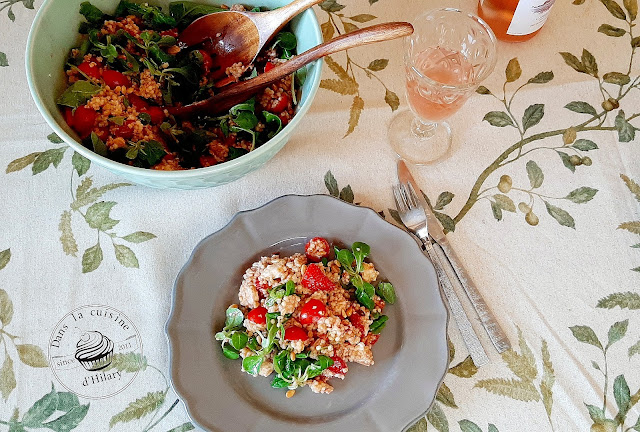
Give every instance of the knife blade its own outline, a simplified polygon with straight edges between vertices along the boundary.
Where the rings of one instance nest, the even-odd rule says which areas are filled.
[[[439,247],[434,248],[448,265],[468,297],[489,337],[497,351],[501,353],[512,347],[505,333],[494,316],[486,302],[467,273],[457,255],[452,249],[440,224],[406,164],[404,160],[400,159],[397,164],[398,177],[401,182],[410,184],[416,192],[419,203],[424,209],[427,215],[427,227],[430,237]]]

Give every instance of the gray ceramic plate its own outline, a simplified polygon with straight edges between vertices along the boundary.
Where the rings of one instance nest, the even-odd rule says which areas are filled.
[[[289,195],[281,197],[259,208],[237,214],[227,226],[200,242],[178,276],[174,288],[172,311],[167,324],[171,358],[171,375],[174,388],[183,399],[193,420],[203,428],[218,432],[267,432],[301,430],[308,432],[341,432],[348,431],[387,432],[403,430],[424,414],[434,398],[448,366],[448,353],[446,331],[448,316],[439,291],[434,269],[411,236],[384,220],[373,210],[349,204],[326,195],[300,196]],[[308,388],[299,389],[292,399],[285,398],[284,391],[270,388],[270,378],[254,378],[241,371],[241,361],[225,359],[213,334],[224,326],[225,310],[229,304],[238,302],[237,294],[244,269],[265,254],[279,251],[285,254],[304,251],[305,241],[317,235],[347,245],[361,240],[371,246],[371,259],[383,275],[395,285],[398,301],[384,310],[389,319],[380,339],[373,349],[375,365],[367,367],[351,363],[345,380],[330,380],[335,389],[330,395],[313,394]]]

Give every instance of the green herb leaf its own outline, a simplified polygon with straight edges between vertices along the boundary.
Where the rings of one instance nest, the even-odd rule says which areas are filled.
[[[85,1],[80,4],[80,9],[79,13],[85,17],[86,21],[92,24],[102,24],[104,20],[105,14],[98,8],[94,6],[89,2]]]
[[[355,259],[356,263],[356,267],[355,271],[358,273],[362,271],[362,264],[364,260],[370,253],[370,246],[365,243],[359,242],[354,242],[352,246],[353,255]]]
[[[285,388],[289,386],[291,384],[278,376],[275,376],[272,381],[271,384],[272,388],[277,388],[277,389],[281,388]]]
[[[394,304],[396,301],[396,295],[395,290],[393,286],[390,282],[380,282],[377,287],[376,290],[377,295],[384,299],[388,304]]]
[[[371,297],[366,293],[364,289],[359,289],[357,290],[356,291],[356,298],[360,304],[361,304],[367,308],[367,309],[372,310],[375,308],[375,303]]]
[[[101,91],[102,87],[85,80],[80,80],[69,86],[56,102],[59,105],[68,106],[74,108],[76,108],[84,104],[96,94]]]
[[[248,335],[244,332],[238,331],[233,334],[231,339],[231,343],[233,347],[239,351],[240,350],[245,347],[248,341]]]
[[[283,49],[291,51],[295,49],[297,45],[297,40],[296,36],[292,33],[287,31],[281,31],[276,37],[276,41],[279,45]]]
[[[245,149],[233,147],[229,147],[229,152],[227,158],[227,160],[232,160],[244,155],[248,153],[249,151]]]
[[[176,25],[179,27],[184,27],[195,20],[195,19],[208,14],[222,11],[225,10],[216,5],[208,5],[190,1],[174,1],[169,4],[169,13],[176,21]]]
[[[285,296],[287,296],[295,294],[296,288],[296,283],[291,280],[289,280],[285,285]]]
[[[106,157],[107,155],[107,148],[105,143],[99,138],[95,132],[92,132],[90,136],[94,152],[102,156]]]
[[[255,376],[258,375],[261,366],[264,360],[264,356],[248,356],[243,359],[242,365],[242,369],[250,374]]]
[[[370,333],[374,334],[378,334],[383,330],[386,325],[386,321],[388,320],[388,316],[384,315],[382,315],[372,323],[369,329]]]
[[[225,330],[229,330],[234,329],[241,326],[244,320],[244,316],[242,312],[237,308],[233,308],[229,307],[226,311]]]
[[[252,112],[242,111],[233,119],[236,124],[241,128],[251,130],[255,128],[258,123],[258,119]]]
[[[282,121],[279,116],[267,111],[262,111],[262,113],[264,117],[267,124],[268,125],[275,126],[277,130],[269,132],[269,138],[271,138],[281,131],[282,129]]]
[[[239,358],[240,357],[239,352],[238,352],[232,347],[225,345],[223,345],[222,350],[224,356],[230,359],[234,360]]]

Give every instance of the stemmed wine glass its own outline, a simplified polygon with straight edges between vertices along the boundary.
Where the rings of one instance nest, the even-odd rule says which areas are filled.
[[[406,95],[411,111],[404,111],[395,116],[389,127],[389,139],[393,148],[400,157],[419,165],[430,163],[442,158],[451,146],[451,128],[443,120],[457,112],[482,81],[493,71],[496,61],[496,39],[491,29],[482,19],[468,12],[451,8],[443,8],[426,12],[415,19],[413,35],[405,40]]]

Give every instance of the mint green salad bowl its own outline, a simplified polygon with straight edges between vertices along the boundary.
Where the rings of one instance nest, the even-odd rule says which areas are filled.
[[[45,0],[37,13],[29,34],[25,57],[27,78],[32,96],[40,112],[51,127],[72,149],[93,162],[135,183],[156,188],[195,189],[219,186],[235,180],[257,169],[273,157],[286,143],[310,107],[319,86],[322,64],[320,60],[306,66],[304,83],[296,115],[277,135],[253,151],[236,159],[210,167],[181,171],[160,171],[135,167],[110,160],[83,146],[78,136],[67,124],[55,101],[67,86],[64,66],[70,49],[78,45],[81,36],[78,32],[78,26],[85,19],[78,13],[83,0]],[[298,40],[298,54],[321,43],[322,36],[319,24],[313,11],[307,10],[292,20],[291,27]],[[288,4],[291,0],[195,0],[199,4],[230,4],[239,3],[248,6],[259,6],[271,9]],[[112,13],[120,0],[91,0],[92,4],[108,13]],[[150,4],[160,6],[167,12],[170,0],[145,0]]]

